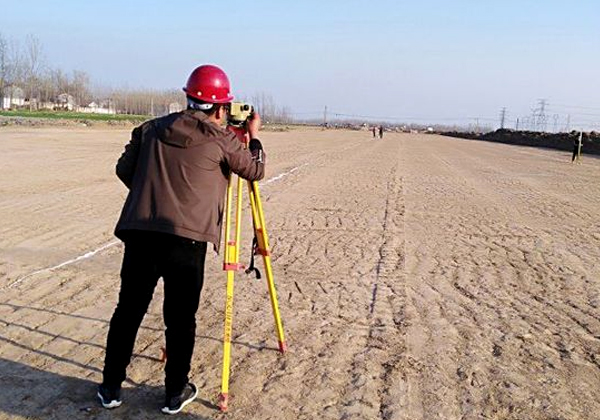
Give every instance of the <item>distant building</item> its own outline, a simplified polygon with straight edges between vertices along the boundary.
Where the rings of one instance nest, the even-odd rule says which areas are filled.
[[[111,101],[107,100],[102,102],[99,104],[95,102],[91,102],[86,106],[77,108],[78,112],[86,113],[105,114],[116,114],[116,111]]]
[[[8,109],[16,107],[21,107],[25,106],[25,95],[23,89],[16,86],[10,86],[5,88],[1,103],[3,109]]]
[[[55,102],[49,101],[45,101],[47,102],[40,102],[38,105],[38,109],[41,110],[53,110],[57,109],[57,105]]]
[[[63,93],[59,95],[58,95],[57,99],[56,108],[59,109],[65,110],[72,111],[76,108],[76,103],[75,98],[71,95],[67,93]]]

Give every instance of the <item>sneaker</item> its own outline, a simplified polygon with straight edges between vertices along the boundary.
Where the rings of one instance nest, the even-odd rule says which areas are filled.
[[[181,394],[174,396],[170,397],[168,396],[166,397],[164,407],[160,410],[166,414],[176,414],[180,412],[184,407],[195,399],[198,393],[196,386],[192,383],[188,383],[184,388]]]
[[[97,395],[101,402],[103,407],[109,409],[119,407],[122,403],[120,396],[120,387],[111,387],[101,384],[98,388]]]

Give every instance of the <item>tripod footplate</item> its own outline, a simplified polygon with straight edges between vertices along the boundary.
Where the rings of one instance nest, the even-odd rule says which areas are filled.
[[[228,393],[220,393],[218,404],[220,411],[225,412],[227,411],[228,407]]]

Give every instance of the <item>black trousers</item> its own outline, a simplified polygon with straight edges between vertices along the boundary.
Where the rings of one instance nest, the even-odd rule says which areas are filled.
[[[130,361],[137,332],[151,300],[158,278],[163,277],[164,287],[163,316],[166,328],[166,350],[168,355],[165,367],[165,380],[166,392],[169,396],[179,394],[189,380],[188,375],[195,342],[195,315],[199,305],[200,293],[203,285],[204,267],[207,246],[206,242],[198,242],[172,235],[152,232],[131,231],[125,239],[125,250],[121,272],[121,287],[117,306],[110,322],[103,375],[103,384],[110,386],[120,386],[126,377],[126,369]]]

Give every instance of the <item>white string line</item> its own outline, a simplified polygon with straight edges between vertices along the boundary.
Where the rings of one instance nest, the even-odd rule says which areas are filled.
[[[305,164],[295,167],[288,171],[280,174],[260,183],[261,184],[266,185],[279,180],[293,173],[303,167],[308,165],[310,163],[303,163]]]
[[[8,285],[9,289],[19,284],[25,280],[38,274],[54,270],[92,257],[98,253],[115,245],[121,242],[120,240],[115,240],[103,245],[96,249],[88,252],[73,259],[66,261],[54,266],[45,268],[35,271],[17,279]],[[263,182],[263,184],[268,184],[279,180],[295,172],[304,166],[309,165],[306,162],[305,164],[295,167],[288,171],[273,177]]]
[[[54,270],[62,267],[68,265],[78,262],[82,260],[90,258],[96,254],[121,242],[117,240],[108,243],[94,250],[88,252],[73,259],[66,261],[54,266],[42,269],[35,271],[16,280],[8,285],[9,289],[19,284],[28,278],[38,274]]]

